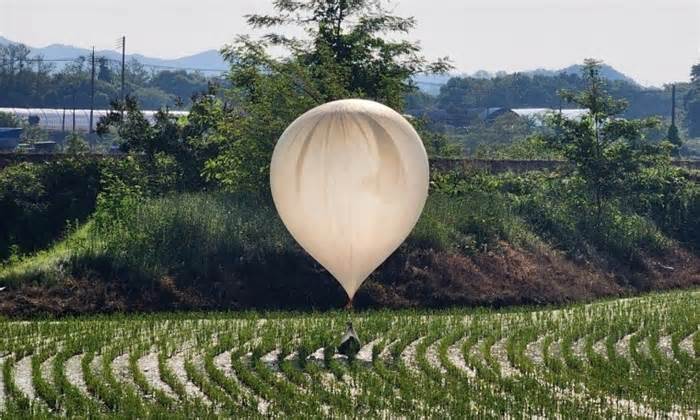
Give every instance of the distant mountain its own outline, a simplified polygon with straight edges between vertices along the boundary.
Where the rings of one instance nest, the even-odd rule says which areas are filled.
[[[437,95],[440,91],[440,87],[445,84],[450,78],[457,77],[470,77],[478,79],[489,79],[508,75],[505,71],[492,72],[480,70],[472,74],[423,75],[418,75],[414,79],[421,91],[433,95]],[[553,77],[559,74],[572,74],[581,75],[583,65],[575,64],[559,70],[544,69],[542,68],[534,70],[520,72],[520,73],[533,76],[537,75],[540,76]],[[601,75],[608,80],[616,81],[621,80],[639,86],[635,80],[619,71],[607,64],[601,65]]]
[[[167,59],[150,57],[139,54],[127,54],[127,60],[135,59],[146,66],[217,70],[225,70],[229,67],[224,61],[217,50],[208,50],[197,54],[174,59]],[[49,60],[56,59],[70,59],[88,55],[92,52],[88,49],[59,44],[53,44],[42,48],[29,47],[34,56],[40,55]],[[445,75],[417,75],[414,80],[421,90],[430,94],[439,94],[440,87],[446,83],[450,78],[464,76],[464,74],[449,74]],[[576,64],[559,70],[541,69],[521,72],[526,74],[535,75],[553,76],[560,73],[573,74],[581,74],[582,65]],[[638,84],[632,78],[620,72],[609,65],[603,64],[601,71],[602,76],[610,80],[623,80],[631,83]],[[105,57],[109,59],[120,60],[122,56],[117,50],[98,50],[95,55]],[[502,71],[494,73],[481,70],[469,76],[479,78],[491,78],[506,74]],[[16,43],[0,35],[0,45],[11,43]]]
[[[562,73],[567,74],[572,74],[581,75],[583,66],[579,64],[575,64],[562,69],[556,70],[540,68],[534,70],[522,71],[520,73],[535,76],[535,75],[540,76],[552,77]],[[635,80],[619,71],[607,64],[603,64],[601,67],[601,76],[609,80],[615,81],[622,80],[637,85],[639,85]],[[503,71],[493,72],[489,72],[484,70],[480,70],[468,76],[479,79],[487,79],[507,75],[508,73]]]
[[[165,59],[145,56],[141,54],[129,54],[127,49],[126,61],[134,59],[147,66],[182,68],[217,70],[227,70],[228,66],[216,50],[209,50],[192,55],[173,59]],[[43,56],[46,60],[67,59],[71,59],[83,56],[87,57],[91,54],[91,50],[62,44],[52,44],[48,46],[39,48],[34,47],[30,47],[33,56]],[[110,59],[117,60],[121,60],[121,53],[115,50],[98,50],[95,55]],[[15,42],[0,36],[0,45],[5,45]]]
[[[579,64],[575,64],[559,70],[536,69],[536,70],[524,72],[527,74],[549,76],[554,76],[560,73],[581,75],[583,66]],[[601,67],[601,76],[609,80],[614,81],[622,80],[637,85],[639,84],[635,80],[619,71],[607,64],[603,64]]]

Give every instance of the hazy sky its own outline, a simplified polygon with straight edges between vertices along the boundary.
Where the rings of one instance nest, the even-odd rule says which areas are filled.
[[[450,55],[459,72],[473,72],[480,69],[513,71],[539,68],[559,68],[591,57],[600,58],[644,84],[659,85],[666,82],[688,80],[691,65],[700,61],[700,0],[391,0],[396,13],[416,16],[419,26],[409,37],[421,42],[428,57]],[[247,32],[243,14],[270,11],[268,0],[0,0],[0,35],[35,46],[60,43],[86,47],[111,48],[119,36],[126,35],[129,52],[167,58],[172,58],[220,47],[238,34]]]

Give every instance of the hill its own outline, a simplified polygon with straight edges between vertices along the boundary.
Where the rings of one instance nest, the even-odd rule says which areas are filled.
[[[218,70],[223,71],[228,68],[218,51],[212,49],[195,54],[178,58],[168,59],[147,56],[140,54],[127,54],[127,60],[134,59],[145,65],[166,68],[185,68]],[[42,56],[47,60],[72,58],[83,56],[87,56],[91,53],[89,49],[60,44],[52,44],[45,47],[30,47],[33,56]],[[456,72],[444,75],[420,75],[415,78],[416,83],[423,92],[435,95],[438,94],[441,86],[447,83],[450,78],[463,76],[467,75]],[[560,69],[539,69],[519,72],[532,75],[555,76],[562,73],[567,74],[581,74],[581,65],[576,64]],[[639,84],[633,79],[609,65],[603,65],[601,69],[602,76],[610,80],[622,80],[635,84]],[[100,50],[95,53],[106,58],[117,60],[121,59],[120,51],[112,50]],[[481,70],[469,76],[479,78],[493,78],[504,74],[504,72],[489,72]],[[0,45],[17,42],[0,36]]]
[[[524,72],[524,73],[532,75],[550,76],[552,77],[561,74],[566,74],[581,75],[582,65],[578,64],[575,64],[559,70],[538,69]],[[624,81],[632,84],[639,85],[634,79],[617,70],[613,67],[607,64],[602,64],[600,71],[602,76],[611,81]]]
[[[480,70],[472,74],[465,74],[453,73],[442,75],[422,75],[418,76],[414,79],[421,91],[433,95],[439,95],[441,87],[445,85],[451,79],[457,77],[468,77],[476,79],[490,79],[501,78],[509,74],[503,71],[493,72],[489,72],[484,70]],[[578,64],[574,64],[564,68],[556,70],[540,68],[535,70],[520,71],[516,73],[532,76],[556,77],[560,75],[581,75],[582,65]],[[612,81],[623,81],[641,88],[642,86],[632,78],[619,71],[613,67],[607,64],[603,64],[600,71],[603,78]]]
[[[212,49],[195,54],[178,58],[168,59],[147,56],[140,54],[127,54],[125,59],[130,60],[134,59],[147,66],[167,68],[181,68],[206,69],[220,71],[225,71],[228,67],[217,50]],[[82,56],[90,56],[91,50],[74,46],[61,44],[52,44],[44,47],[30,47],[33,56],[41,56],[48,60],[65,59],[70,59]],[[121,52],[114,50],[98,50],[95,55],[114,60],[121,60]],[[0,36],[0,45],[4,45],[16,42]]]

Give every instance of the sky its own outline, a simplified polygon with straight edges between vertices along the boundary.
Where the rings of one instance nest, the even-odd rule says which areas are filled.
[[[591,57],[603,60],[644,85],[660,86],[665,83],[688,80],[690,67],[700,61],[700,0],[389,0],[389,5],[397,14],[416,17],[418,25],[408,38],[420,41],[427,58],[450,56],[458,73],[472,73],[478,70],[514,72],[539,68],[558,69]],[[250,32],[245,23],[244,14],[270,12],[271,0],[0,0],[0,35],[38,48],[55,43],[102,49],[112,49],[118,37],[126,35],[128,52],[173,59],[210,49],[217,49],[233,40],[236,35]]]

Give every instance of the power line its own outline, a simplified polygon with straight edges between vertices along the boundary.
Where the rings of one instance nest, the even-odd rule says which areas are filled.
[[[187,67],[171,66],[165,65],[161,65],[149,64],[139,63],[146,67],[158,68],[167,69],[173,69],[188,70],[208,72],[219,72],[223,73],[229,71],[226,69],[215,69],[207,68]]]
[[[144,67],[163,69],[196,71],[207,72],[214,72],[223,73],[228,72],[228,69],[202,68],[200,67],[187,67],[153,64],[143,63],[137,60],[132,59]],[[87,61],[89,57],[83,56],[79,56],[74,58],[68,58],[46,59],[41,58],[15,59],[6,62],[0,63],[0,66],[10,66],[14,63],[45,62],[75,62],[81,60],[81,59]],[[118,59],[113,59],[105,57],[99,57],[100,60],[120,64],[122,60]]]

